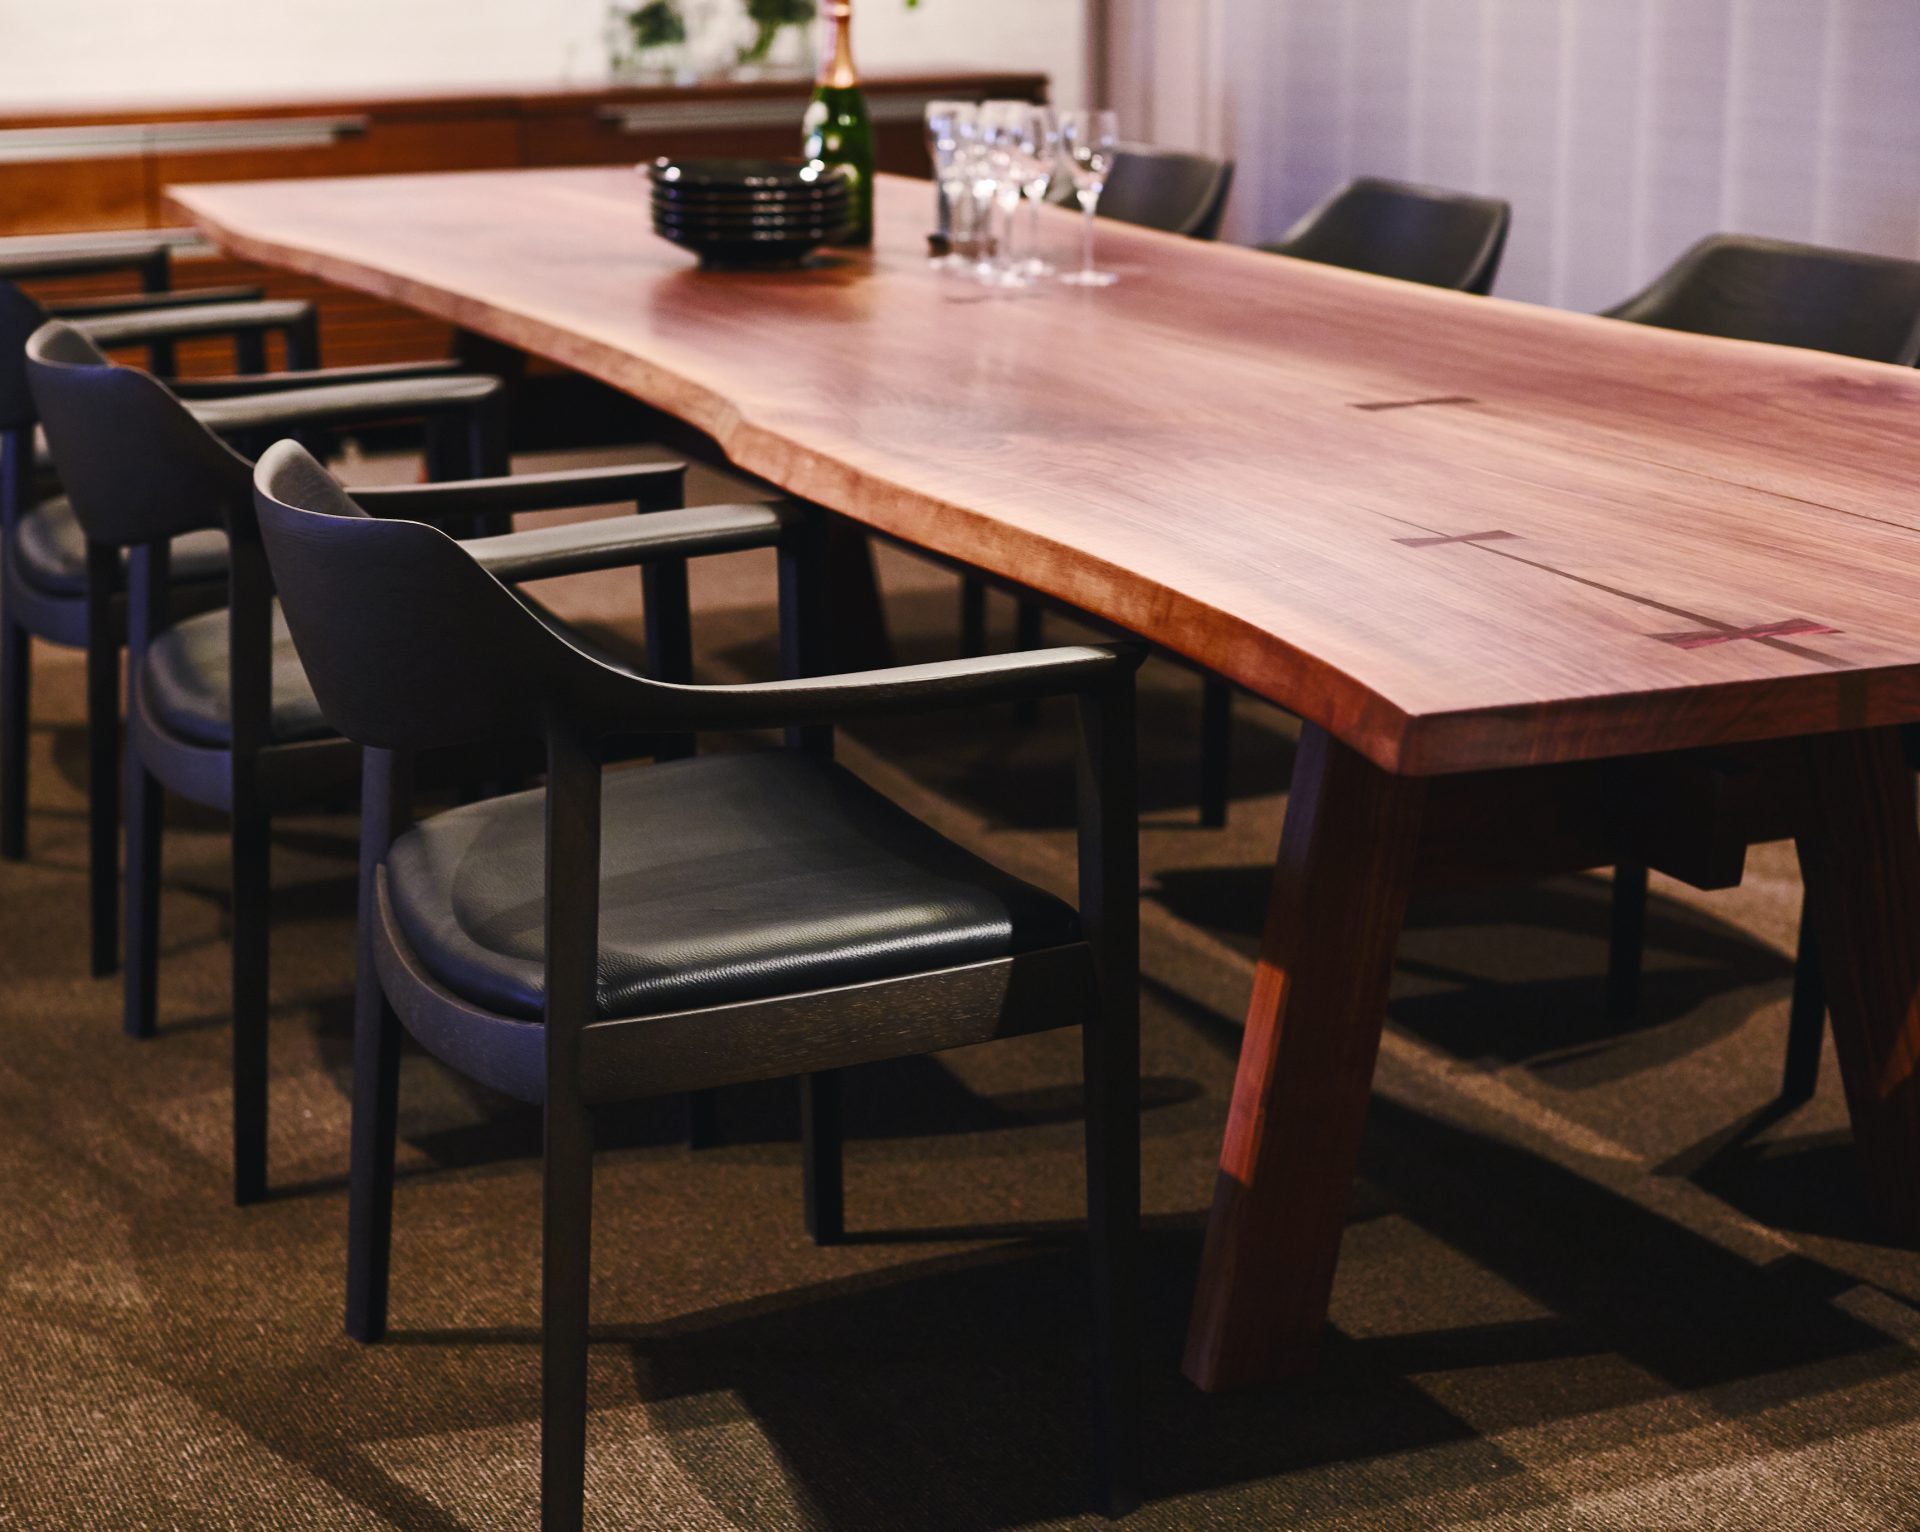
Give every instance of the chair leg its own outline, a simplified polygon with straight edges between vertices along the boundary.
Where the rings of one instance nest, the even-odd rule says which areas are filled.
[[[1019,601],[1016,607],[1016,622],[1015,651],[1037,650],[1044,644],[1044,610],[1033,602]],[[1017,724],[1023,727],[1031,727],[1039,717],[1038,700],[1026,699],[1015,704],[1014,718]]]
[[[1231,749],[1232,689],[1224,680],[1209,676],[1203,682],[1202,707],[1200,820],[1204,828],[1221,828],[1227,823],[1229,808]]]
[[[1103,1016],[1085,1028],[1083,1043],[1087,1105],[1086,1138],[1092,1310],[1095,1330],[1092,1376],[1093,1460],[1101,1504],[1110,1516],[1120,1517],[1139,1504],[1138,1461],[1138,1373],[1136,1308],[1139,1257],[1140,1177],[1138,1034],[1117,1039],[1101,1035],[1108,1030],[1127,1031]]]
[[[1082,925],[1094,954],[1099,1003],[1082,1025],[1086,1113],[1086,1181],[1091,1275],[1093,1463],[1099,1500],[1110,1517],[1121,1517],[1140,1502],[1137,1307],[1141,1186],[1139,1112],[1140,1105],[1138,784],[1133,683],[1130,673],[1121,685],[1080,698],[1077,773],[1079,784],[1078,882]]]
[[[268,965],[270,873],[269,819],[263,812],[236,812],[232,825],[232,1038],[234,1199],[244,1205],[264,1198],[267,1185],[268,1055]]]
[[[686,1142],[688,1149],[698,1150],[714,1147],[719,1141],[718,1118],[718,1092],[714,1088],[688,1092],[685,1096]]]
[[[656,679],[685,684],[693,680],[693,662],[688,565],[683,558],[647,563],[641,573],[647,673]],[[662,736],[654,753],[659,761],[682,758],[696,754],[697,740],[693,734]]]
[[[1782,1099],[1793,1104],[1812,1098],[1818,1081],[1827,1007],[1825,983],[1815,940],[1803,904],[1791,996],[1789,1030],[1781,1093]]]
[[[1017,603],[1015,650],[1027,650],[1041,647],[1044,640],[1044,610],[1036,603],[1024,600]]]
[[[346,1332],[365,1344],[381,1340],[387,1328],[388,1296],[401,1027],[376,977],[363,971],[356,998],[350,1188]]]
[[[299,323],[289,328],[285,338],[287,367],[289,371],[317,370],[320,366],[320,348],[317,311],[310,311]]]
[[[588,1110],[577,1103],[548,1099],[545,1117],[543,1259],[541,1532],[579,1532],[584,1520],[584,1496],[592,1174],[592,1125]]]
[[[837,1070],[806,1074],[801,1080],[805,1228],[816,1245],[834,1245],[844,1238],[844,1191],[842,1146],[841,1075]]]
[[[234,337],[235,371],[241,375],[259,375],[267,372],[267,352],[266,337],[259,330],[239,333]]]
[[[90,632],[86,657],[86,723],[89,764],[88,796],[91,971],[96,978],[112,973],[119,963],[118,888],[120,849],[119,691],[120,687],[119,647],[111,633]]]
[[[960,628],[960,646],[963,657],[975,657],[986,653],[987,588],[984,582],[976,576],[968,574],[961,577]]]
[[[1649,874],[1644,864],[1623,863],[1615,868],[1611,910],[1611,927],[1606,1001],[1608,1016],[1625,1020],[1636,1014],[1639,1006]]]
[[[19,861],[26,855],[26,834],[31,674],[31,639],[24,627],[0,615],[0,859]]]
[[[151,1038],[157,1030],[157,983],[161,861],[164,798],[161,785],[145,768],[134,749],[128,748],[126,760],[126,945],[123,974],[123,1029],[133,1038]]]

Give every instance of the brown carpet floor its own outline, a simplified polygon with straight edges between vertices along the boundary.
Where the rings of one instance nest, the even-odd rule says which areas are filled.
[[[1407,931],[1322,1367],[1310,1380],[1237,1396],[1202,1396],[1176,1366],[1292,745],[1285,719],[1242,706],[1232,828],[1206,833],[1192,823],[1197,685],[1161,664],[1144,675],[1148,1504],[1129,1525],[1156,1528],[1907,1528],[1920,1523],[1920,1257],[1879,1240],[1863,1205],[1830,1056],[1814,1103],[1774,1112],[1798,885],[1786,848],[1756,851],[1743,889],[1710,897],[1658,885],[1643,1014],[1611,1023],[1601,1005],[1607,884],[1596,876],[1418,903]],[[120,1036],[116,983],[86,979],[78,659],[39,651],[30,859],[0,877],[0,1529],[525,1528],[535,1523],[538,1122],[411,1054],[404,1067],[391,1341],[364,1349],[341,1334],[354,820],[346,810],[285,821],[276,836],[272,1201],[243,1211],[228,1205],[224,829],[213,815],[181,810],[168,836],[161,1036],[141,1045]],[[849,1244],[819,1251],[801,1235],[794,1090],[744,1087],[723,1096],[723,1147],[686,1150],[674,1101],[612,1115],[597,1178],[589,1520],[597,1529],[984,1529],[1100,1525],[1082,1513],[1080,1137],[1076,1042],[1067,1033],[858,1072],[849,1082]],[[1023,729],[1003,710],[859,732],[843,758],[944,828],[1039,881],[1070,887],[1070,741],[1059,713]],[[769,670],[771,568],[742,556],[701,570],[699,642],[709,676]],[[883,561],[903,659],[951,652],[953,582],[893,555]],[[559,603],[630,629],[629,579],[575,581]]]

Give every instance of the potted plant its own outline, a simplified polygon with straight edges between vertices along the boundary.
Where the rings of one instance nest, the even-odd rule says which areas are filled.
[[[686,83],[689,76],[687,65],[688,28],[678,0],[647,0],[637,5],[615,5],[612,10],[610,45],[612,72],[617,79],[642,81]]]
[[[751,39],[739,50],[737,74],[746,79],[773,76],[811,77],[815,66],[813,28],[817,13],[816,0],[745,0],[746,15],[753,28]]]

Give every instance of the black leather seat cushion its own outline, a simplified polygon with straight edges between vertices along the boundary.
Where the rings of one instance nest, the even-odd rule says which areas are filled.
[[[201,745],[225,747],[231,744],[228,612],[223,608],[186,619],[165,629],[150,645],[141,677],[142,694],[153,716],[172,734]],[[284,744],[334,735],[322,715],[276,601],[273,613],[271,679],[271,743]]]
[[[1078,940],[1078,919],[1071,906],[992,867],[941,836],[839,766],[793,751],[694,758],[608,773],[604,780],[598,1016],[606,1018],[645,1015],[843,985],[980,961]],[[544,793],[535,791],[465,806],[424,821],[395,842],[388,859],[389,894],[396,922],[420,961],[447,990],[495,1014],[538,1021],[544,999]]]
[[[86,542],[77,518],[66,497],[56,497],[36,504],[22,516],[17,526],[13,554],[19,560],[18,569],[29,584],[51,594],[85,595]],[[211,530],[187,534],[172,541],[170,573],[175,582],[196,582],[224,579],[228,565],[225,533]]]

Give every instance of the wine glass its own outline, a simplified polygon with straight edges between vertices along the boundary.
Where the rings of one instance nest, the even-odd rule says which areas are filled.
[[[1051,106],[1033,104],[1025,113],[1026,144],[1028,173],[1022,188],[1025,195],[1028,228],[1026,257],[1021,263],[1021,271],[1036,278],[1052,275],[1053,268],[1041,255],[1039,209],[1051,189],[1059,160],[1061,139],[1058,117]]]
[[[1002,286],[1024,286],[1030,281],[1015,254],[1017,221],[1015,216],[1024,199],[1024,187],[1031,173],[1030,137],[1027,122],[1029,103],[1022,101],[988,101],[979,109],[980,135],[990,170],[992,204],[998,215],[997,257],[981,273],[987,280]]]
[[[1069,163],[1076,195],[1084,215],[1083,263],[1080,271],[1063,274],[1061,281],[1078,286],[1105,287],[1119,281],[1117,273],[1097,270],[1094,263],[1095,209],[1110,172],[1118,142],[1117,116],[1112,110],[1076,110],[1060,114],[1060,141]]]
[[[967,101],[929,101],[925,110],[925,126],[928,149],[937,187],[938,213],[938,233],[947,246],[944,252],[931,260],[934,267],[951,270],[968,264],[958,248],[966,242],[960,225],[966,223],[969,235],[973,201],[968,180],[970,169],[964,147],[972,136],[978,108]]]
[[[989,143],[984,107],[957,123],[956,173],[961,185],[955,206],[958,217],[955,233],[956,253],[961,256],[961,269],[983,282],[995,280],[993,213],[997,204],[998,182]]]

